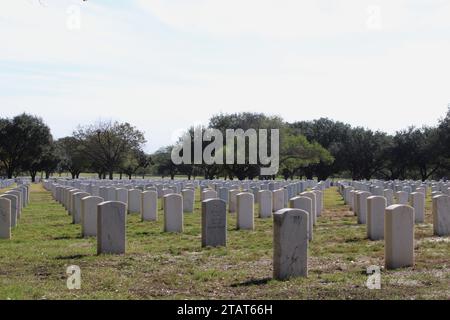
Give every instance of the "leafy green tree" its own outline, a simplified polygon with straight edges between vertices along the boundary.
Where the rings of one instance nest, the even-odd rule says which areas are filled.
[[[35,181],[35,178],[38,172],[45,173],[45,178],[48,179],[52,173],[56,171],[61,161],[54,142],[45,147],[43,152],[40,157],[36,159],[32,163],[29,169],[30,174],[33,182]]]
[[[83,146],[85,152],[95,170],[100,173],[107,173],[112,181],[114,172],[119,169],[121,164],[125,161],[125,157],[134,150],[140,150],[146,141],[143,133],[133,126],[128,123],[110,122],[100,122],[93,125],[78,128],[74,133],[74,137],[77,139],[79,144]]]
[[[346,161],[348,164],[348,168],[351,173],[353,179],[357,180],[364,179],[369,180],[377,173],[383,170],[385,166],[386,156],[386,150],[389,144],[389,137],[385,133],[377,131],[375,132],[360,127],[352,128],[350,138],[345,147],[346,157]]]
[[[67,171],[71,173],[72,179],[78,178],[80,174],[84,171],[88,169],[89,165],[89,159],[86,154],[84,145],[80,144],[76,138],[72,137],[65,137],[57,140],[55,144],[57,152],[60,158],[60,163],[62,171]]]
[[[450,148],[448,147],[450,144],[450,104],[449,104],[447,113],[444,118],[440,120],[437,130],[438,134],[438,138],[440,143],[439,151],[441,155],[442,165],[438,171],[440,175],[438,177],[446,177],[448,180],[450,177]]]
[[[281,118],[276,116],[267,116],[261,113],[256,113],[242,112],[244,113],[224,114],[214,115],[209,122],[209,128],[217,129],[221,131],[223,135],[223,145],[226,146],[226,129],[232,129],[234,130],[241,129],[246,132],[249,129],[255,129],[257,132],[261,129],[267,129],[269,133],[271,129],[280,129],[280,139],[284,135],[285,125]],[[236,176],[240,181],[246,178],[253,179],[259,176],[260,172],[260,165],[256,164],[250,164],[248,153],[245,156],[245,160],[246,164],[236,164],[236,160],[234,164],[225,164],[215,168],[215,174],[224,174],[227,178],[234,179]],[[269,140],[267,144],[269,148],[271,144],[271,135],[269,134],[268,138]],[[249,150],[249,142],[247,138],[245,144],[247,150]],[[258,137],[258,155],[259,153],[259,135]],[[268,177],[259,177],[263,179]],[[211,166],[207,167],[212,170]],[[209,176],[213,176],[210,172]],[[226,153],[226,148],[224,150]]]
[[[411,138],[413,147],[410,151],[410,155],[413,168],[416,168],[420,174],[420,178],[424,181],[431,177],[436,171],[440,169],[445,162],[444,149],[439,139],[439,133],[438,128],[424,127],[420,129],[416,129],[411,132],[412,137]]]
[[[282,174],[285,179],[294,179],[294,175],[302,175],[305,168],[314,164],[322,163],[331,164],[334,160],[329,151],[316,142],[310,143],[305,136],[301,135],[288,134],[283,137],[281,151],[281,157],[280,162]]]
[[[335,174],[338,174],[348,169],[346,146],[350,138],[351,130],[351,126],[347,124],[338,121],[334,121],[327,118],[321,118],[313,121],[302,121],[289,124],[295,134],[304,135],[308,141],[317,143],[329,151],[333,161],[330,161],[330,157],[326,156],[317,163],[312,164],[303,169],[305,174],[308,179],[312,179],[315,175],[321,180],[325,180],[329,177]]]
[[[5,169],[8,178],[11,178],[20,171],[30,171],[35,164],[37,159],[40,159],[46,149],[52,142],[52,138],[49,127],[45,124],[41,118],[23,113],[11,119],[0,119],[0,161]]]
[[[172,161],[171,155],[172,147],[171,145],[166,147],[162,148],[157,151],[151,156],[155,167],[155,173],[162,176],[162,178],[169,176],[173,180],[178,171],[177,166]]]
[[[120,167],[121,171],[127,175],[130,180],[132,179],[132,175],[136,174],[139,169],[146,169],[151,163],[151,157],[143,151],[139,149],[132,149],[129,153],[125,155],[124,160]]]

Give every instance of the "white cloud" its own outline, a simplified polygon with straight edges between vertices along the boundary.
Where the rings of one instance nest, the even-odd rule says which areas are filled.
[[[59,63],[104,66],[119,62],[121,58],[130,55],[130,49],[136,48],[137,41],[124,22],[128,16],[125,12],[97,5],[91,0],[88,4],[81,1],[67,1],[45,0],[42,5],[36,0],[16,0],[3,4],[0,13],[0,38],[2,42],[2,48],[0,52],[0,59],[24,62],[50,63],[55,64]],[[67,24],[75,12],[68,10],[73,7],[80,9],[80,29],[70,29]]]
[[[439,0],[428,1],[424,0],[414,2],[405,0],[326,0],[310,1],[286,0],[136,0],[139,5],[166,24],[176,29],[187,32],[202,32],[217,35],[233,36],[238,35],[253,35],[277,37],[302,37],[333,36],[352,32],[361,33],[370,31],[368,24],[374,16],[374,11],[369,9],[374,6],[380,8],[382,31],[412,31],[421,26],[449,27],[448,17],[450,10],[450,4]],[[421,14],[424,6],[428,9],[423,18]]]

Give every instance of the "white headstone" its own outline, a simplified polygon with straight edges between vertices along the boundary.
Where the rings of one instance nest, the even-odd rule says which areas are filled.
[[[108,187],[106,191],[107,197],[106,201],[118,201],[116,193],[116,188],[112,187]]]
[[[183,207],[182,196],[178,194],[168,194],[163,197],[164,205],[164,232],[176,232],[180,233],[183,232],[184,219],[183,214]]]
[[[359,203],[358,204],[358,215],[357,213],[358,219],[358,224],[366,224],[367,222],[367,198],[371,196],[371,193],[369,192],[363,191],[358,194]]]
[[[0,239],[11,239],[11,201],[8,199],[4,198],[0,198]]]
[[[310,218],[312,221],[313,225],[315,225],[317,220],[316,213],[316,194],[312,192],[304,192],[299,195],[302,196],[303,196],[311,199],[312,205],[312,211],[310,217]]]
[[[151,191],[145,191],[141,193],[141,220],[144,221],[157,221],[158,202],[157,191],[153,191],[149,190]]]
[[[23,202],[22,198],[23,196],[22,192],[15,190],[8,190],[10,191],[6,191],[5,194],[11,194],[15,195],[18,199],[18,204],[17,219],[20,219],[23,207]]]
[[[229,209],[229,213],[234,213],[236,212],[237,204],[237,199],[236,197],[239,192],[240,194],[240,190],[236,189],[231,189],[229,192],[228,201]]]
[[[318,190],[313,190],[312,192],[316,194],[316,216],[319,217],[321,216],[323,209],[323,192],[322,192]]]
[[[141,193],[142,191],[138,189],[131,189],[129,190],[128,191],[128,209],[129,213],[140,213],[141,211]]]
[[[128,206],[128,189],[123,188],[119,188],[115,190],[116,192],[116,200],[123,203],[127,204],[127,208]]]
[[[272,200],[273,198],[273,212],[275,212],[284,208],[285,208],[285,200],[284,198],[285,194],[284,189],[278,189],[273,191]]]
[[[308,277],[308,236],[307,232],[308,226],[308,212],[298,209],[283,209],[274,213],[273,217],[274,221],[273,227],[274,251],[273,259],[274,275],[274,279],[283,280],[295,277]]]
[[[245,192],[237,194],[237,229],[250,230],[254,230],[254,197],[252,193]]]
[[[414,209],[415,215],[415,223],[424,223],[425,215],[425,194],[421,192],[414,192],[410,194],[411,200],[411,205]]]
[[[393,204],[394,204],[394,199],[393,201],[394,195],[394,191],[391,189],[385,189],[384,192],[384,197],[385,197],[387,202],[387,206],[389,206]]]
[[[450,236],[450,196],[444,195],[440,195],[433,197],[432,202],[433,224],[434,235],[441,236]]]
[[[183,206],[184,212],[189,213],[190,213],[194,212],[195,198],[195,191],[191,189],[184,189],[182,190],[183,202]]]
[[[206,201],[205,200],[218,198],[218,193],[214,190],[209,190],[209,189],[202,192],[202,201]]]
[[[370,240],[379,240],[384,239],[384,223],[385,211],[387,206],[387,202],[385,197],[381,196],[371,196],[367,198],[367,235]]]
[[[73,194],[73,207],[74,209],[72,215],[72,223],[75,224],[81,224],[81,210],[82,212],[81,203],[82,199],[86,197],[90,196],[90,194],[85,192],[78,192]]]
[[[99,197],[92,196],[88,196],[81,199],[81,215],[82,237],[92,237],[97,236],[97,208],[98,204],[102,203],[104,199]]]
[[[272,217],[273,202],[272,199],[272,192],[268,190],[262,190],[258,192],[259,204],[259,217],[262,218],[268,218]]]
[[[385,217],[385,265],[386,269],[393,269],[412,266],[414,265],[414,210],[412,207],[405,205],[393,205],[386,208]]]
[[[106,253],[107,254],[124,254],[126,245],[126,206],[124,203],[115,201],[101,202],[97,207],[97,253],[100,254]]]
[[[202,247],[211,247],[226,246],[227,238],[227,225],[226,202],[220,199],[209,199],[202,202]]]
[[[13,227],[17,226],[18,220],[18,213],[19,205],[18,201],[19,201],[17,196],[12,194],[2,194],[4,195],[0,195],[0,198],[5,198],[10,200],[11,202],[11,227]]]
[[[399,191],[396,193],[397,203],[398,204],[405,205],[409,204],[408,203],[409,194],[405,191]]]
[[[290,208],[296,209],[300,209],[306,211],[308,214],[308,237],[309,241],[313,241],[313,220],[311,219],[312,207],[312,199],[308,197],[304,196],[298,196],[291,199],[290,200]]]

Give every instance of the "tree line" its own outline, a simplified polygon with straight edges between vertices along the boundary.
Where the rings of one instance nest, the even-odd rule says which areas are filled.
[[[285,179],[303,178],[324,180],[331,177],[339,177],[355,179],[439,179],[448,177],[450,172],[450,106],[447,113],[436,126],[410,127],[390,134],[323,118],[311,121],[287,122],[276,116],[268,116],[261,113],[247,113],[219,114],[212,117],[202,131],[213,128],[225,133],[225,129],[280,129],[280,166],[279,175]],[[177,174],[186,176],[190,179],[200,177],[210,179],[218,178],[233,179],[274,179],[276,176],[260,176],[260,164],[187,164],[175,165],[170,157],[173,146],[166,146],[151,154],[144,152],[145,139],[144,133],[128,123],[112,122],[101,122],[79,127],[69,136],[54,140],[49,128],[41,118],[24,113],[11,118],[0,118],[0,176],[11,178],[27,174],[34,180],[38,174],[46,178],[69,172],[72,178],[78,178],[81,173],[96,173],[100,179],[113,179],[115,174],[120,178],[149,175],[174,178]],[[191,127],[186,130],[192,137],[195,128]],[[209,144],[205,142],[202,149]]]

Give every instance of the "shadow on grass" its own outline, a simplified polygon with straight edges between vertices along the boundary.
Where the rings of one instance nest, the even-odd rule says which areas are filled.
[[[82,235],[79,235],[75,236],[65,236],[53,237],[52,240],[66,240],[81,239],[85,239]]]
[[[231,287],[246,287],[256,285],[264,285],[274,279],[270,278],[264,278],[262,279],[254,279],[240,283],[236,283],[231,285]]]
[[[58,260],[74,260],[84,258],[90,256],[87,254],[78,254],[76,255],[60,256],[56,256],[55,259]]]
[[[354,237],[345,239],[344,242],[347,243],[361,242],[362,241],[367,240],[367,237],[355,237],[357,236]]]

